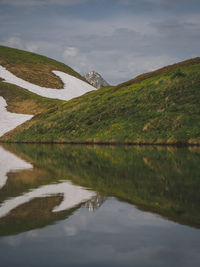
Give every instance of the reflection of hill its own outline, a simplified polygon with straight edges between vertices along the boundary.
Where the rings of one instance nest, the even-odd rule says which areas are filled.
[[[56,221],[64,219],[71,215],[79,206],[69,210],[56,213],[52,212],[52,210],[55,206],[59,205],[62,200],[62,196],[51,196],[53,197],[39,198],[33,199],[33,200],[18,207],[6,216],[0,219],[0,236],[12,235],[15,234],[46,226],[52,224]]]
[[[4,186],[7,180],[7,173],[11,171],[15,171],[23,169],[31,169],[32,167],[32,165],[17,157],[12,153],[9,152],[5,150],[0,146],[0,189]]]
[[[0,182],[3,181],[3,186],[0,190],[0,236],[3,235],[15,234],[44,226],[65,218],[84,203],[88,201],[95,196],[95,193],[76,185],[72,185],[69,181],[60,181],[59,177],[53,175],[47,170],[35,167],[27,170],[27,166],[33,166],[30,164],[24,164],[22,160],[13,154],[8,152],[1,147],[0,161],[2,156],[8,155],[6,163],[0,168],[3,173],[0,177]],[[15,159],[16,164],[13,164],[13,159]],[[27,157],[24,158],[28,161]]]
[[[56,180],[54,179],[53,181],[53,177],[43,170],[35,168],[31,170],[22,170],[19,172],[11,172],[7,174],[8,178],[6,182],[6,185],[1,189],[0,194],[0,203],[7,199],[8,198],[15,197],[22,194],[23,193],[28,191],[31,189],[33,189],[45,184],[52,183]]]
[[[200,150],[157,148],[145,147],[141,148],[131,147],[127,148],[121,147],[96,147],[49,145],[6,145],[6,148],[27,159],[36,167],[44,171],[57,179],[71,179],[73,183],[96,190],[100,195],[107,196],[114,196],[126,201],[137,205],[142,208],[156,212],[181,223],[189,224],[200,227],[200,197],[199,193],[200,185]]]
[[[92,192],[88,190],[86,190],[81,187],[76,185],[72,185],[70,182],[66,181],[67,182],[62,182],[55,184],[51,184],[43,186],[38,187],[37,189],[33,189],[28,192],[13,198],[8,199],[1,204],[0,209],[0,218],[4,217],[5,216],[13,210],[17,208],[17,207],[29,202],[34,199],[37,198],[51,196],[60,195],[64,196],[60,204],[53,209],[53,212],[57,212],[70,209],[82,203],[91,199],[95,194]]]

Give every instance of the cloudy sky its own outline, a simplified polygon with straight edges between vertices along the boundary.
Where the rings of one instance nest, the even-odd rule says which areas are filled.
[[[48,56],[68,64],[83,75],[92,70],[99,72],[106,80],[112,84],[116,84],[132,78],[139,74],[155,69],[159,67],[193,57],[200,56],[200,0],[0,0],[0,44],[31,51]]]

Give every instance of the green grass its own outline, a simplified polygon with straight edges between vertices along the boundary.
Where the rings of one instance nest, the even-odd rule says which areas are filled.
[[[35,115],[54,107],[62,104],[64,101],[53,99],[45,98],[30,92],[27,90],[11,84],[7,83],[0,82],[0,96],[3,96],[6,101],[8,105],[7,109],[8,111],[23,114],[33,114]]]
[[[156,71],[149,76],[149,74],[138,81],[128,85],[103,88],[99,90],[88,93],[82,96],[62,104],[39,115],[32,120],[32,124],[27,123],[27,129],[9,134],[4,136],[2,140],[7,141],[22,142],[79,142],[112,143],[175,144],[200,144],[200,58],[197,58],[168,67],[161,71]]]

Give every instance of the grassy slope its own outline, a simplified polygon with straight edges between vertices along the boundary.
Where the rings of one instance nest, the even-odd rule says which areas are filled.
[[[52,70],[59,70],[67,73],[84,80],[85,79],[69,67],[61,63],[49,58],[32,53],[20,50],[2,46],[0,46],[0,65],[5,67],[20,78],[41,86],[53,88],[62,88],[63,84],[61,80],[57,76],[52,73]],[[45,98],[30,92],[29,91],[14,85],[8,83],[4,83],[2,79],[0,79],[0,96],[3,96],[6,101],[8,105],[7,110],[11,112],[19,113],[24,114],[32,114],[36,115],[49,109],[54,108],[65,102],[63,101]],[[24,125],[22,125],[20,129],[24,129]],[[30,125],[32,122],[30,120]]]
[[[23,114],[33,114],[35,115],[44,111],[51,108],[61,104],[65,102],[64,101],[51,99],[43,97],[40,96],[30,92],[27,90],[11,84],[0,82],[0,96],[3,96],[6,101],[8,105],[7,109],[8,111]]]
[[[62,88],[63,84],[61,80],[56,75],[52,73],[52,70],[57,70],[62,71],[76,77],[85,81],[85,79],[71,68],[62,63],[44,56],[29,52],[17,49],[7,47],[3,46],[0,46],[0,65],[5,67],[14,74],[19,77],[30,82],[40,86],[52,88]]]
[[[27,129],[25,131],[18,129],[18,132],[14,131],[10,134],[4,136],[3,140],[10,141],[41,142],[115,142],[148,143],[191,143],[200,144],[200,58],[196,58],[141,76],[130,83],[114,87],[107,87],[94,92],[90,92],[80,97],[67,102],[40,115],[34,118],[32,125],[26,124]]]

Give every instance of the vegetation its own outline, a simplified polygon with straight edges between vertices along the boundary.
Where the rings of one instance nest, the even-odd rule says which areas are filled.
[[[198,58],[165,68],[164,72],[159,70],[148,75],[142,80],[135,82],[128,86],[118,87],[109,87],[88,93],[80,97],[71,100],[42,113],[26,124],[26,130],[18,128],[17,133],[15,130],[3,137],[2,140],[16,142],[41,142],[110,143],[162,144],[200,144],[200,84],[199,80],[200,70],[200,59]]]

